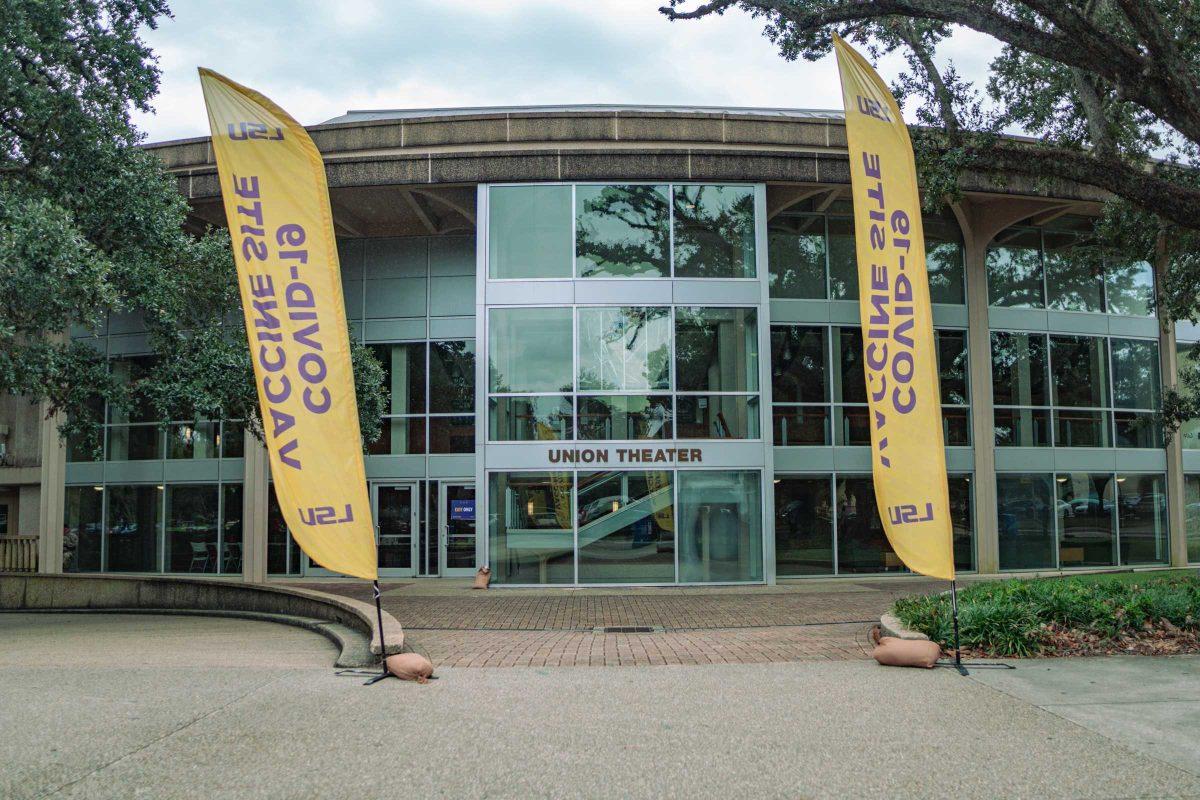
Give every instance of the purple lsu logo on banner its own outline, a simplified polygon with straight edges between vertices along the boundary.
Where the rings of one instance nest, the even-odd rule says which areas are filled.
[[[242,122],[237,124],[229,123],[227,127],[230,140],[239,141],[250,139],[257,139],[275,141],[284,139],[281,127],[270,129],[263,123],[256,123]]]
[[[893,525],[899,525],[910,523],[931,521],[934,517],[932,503],[925,503],[924,514],[920,516],[920,512],[916,504],[905,504],[888,507],[887,511],[889,520]]]
[[[859,112],[867,116],[870,116],[885,122],[891,122],[889,111],[885,105],[879,101],[859,95],[856,98]]]
[[[321,506],[306,508],[298,508],[297,510],[303,523],[308,526],[341,524],[354,521],[354,517],[351,504],[345,504],[343,514],[339,519],[337,510],[332,506]]]

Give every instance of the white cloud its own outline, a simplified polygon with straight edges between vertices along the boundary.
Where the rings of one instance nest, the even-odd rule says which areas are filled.
[[[195,0],[177,3],[176,17],[145,33],[164,73],[155,113],[135,117],[152,142],[207,134],[207,124],[195,69],[203,64],[268,95],[306,125],[355,109],[589,103],[640,103],[817,108],[840,108],[836,68],[831,56],[818,62],[786,62],[762,35],[762,22],[737,11],[699,21],[670,23],[657,11],[657,0],[595,0],[567,3],[556,0],[262,0],[250,5],[238,0]],[[990,39],[968,31],[948,44],[946,51],[967,76],[981,75],[996,47]],[[897,57],[879,65],[887,79],[901,66]]]

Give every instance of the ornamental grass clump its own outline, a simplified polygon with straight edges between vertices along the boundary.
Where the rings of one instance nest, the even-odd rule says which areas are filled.
[[[1016,657],[1040,654],[1059,655],[1108,652],[1192,653],[1200,649],[1200,577],[1193,575],[1128,580],[1128,575],[985,582],[959,592],[960,636],[962,648],[982,655]],[[905,626],[924,633],[947,649],[953,646],[951,607],[948,592],[934,595],[902,599],[895,604],[894,612]]]

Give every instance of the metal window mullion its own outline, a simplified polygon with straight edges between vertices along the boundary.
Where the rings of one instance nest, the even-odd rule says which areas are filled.
[[[100,572],[109,572],[108,563],[108,498],[109,492],[107,483],[102,484],[101,499],[101,523],[100,527],[101,539],[101,549]]]
[[[830,503],[832,512],[831,516],[832,532],[831,531],[833,545],[832,549],[833,569],[832,573],[835,577],[840,574],[838,555],[839,554],[838,545],[839,536],[838,525],[839,518],[837,496],[837,473],[835,471],[830,473]]]
[[[222,574],[223,557],[224,525],[224,485],[218,480],[216,487],[218,497],[216,522],[217,526],[216,561],[214,572],[217,574]]]
[[[674,469],[669,472],[672,478],[673,496],[673,510],[675,546],[674,551],[674,583],[680,584],[680,552],[682,544],[681,532],[682,528],[679,501],[679,469]]]
[[[164,479],[162,486],[160,502],[160,519],[158,537],[159,535],[158,562],[158,572],[166,574],[166,533],[167,511],[166,494],[167,496],[167,485]]]

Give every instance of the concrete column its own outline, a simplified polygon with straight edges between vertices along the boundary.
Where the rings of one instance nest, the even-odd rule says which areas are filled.
[[[39,514],[38,571],[44,573],[61,573],[63,568],[63,533],[64,519],[66,448],[58,433],[58,427],[63,418],[59,413],[48,418],[49,406],[43,401],[40,410],[41,425]]]
[[[972,441],[974,456],[974,499],[977,572],[982,573],[998,572],[998,536],[996,498],[993,402],[987,287],[985,260],[987,240],[964,226],[964,252],[966,271],[968,326],[968,362],[970,386]]]
[[[1172,567],[1187,567],[1187,538],[1185,504],[1185,483],[1182,461],[1182,438],[1175,434],[1166,448],[1166,460],[1167,464],[1166,487],[1168,506],[1167,516],[1170,562]],[[1178,385],[1178,362],[1174,323],[1164,318],[1159,311],[1159,338],[1161,382],[1164,387],[1173,388]],[[1160,287],[1166,266],[1165,253],[1160,246],[1159,256],[1156,260],[1156,282]]]
[[[260,583],[265,581],[267,576],[267,514],[269,494],[268,473],[269,458],[265,446],[247,430],[244,437],[243,536],[243,581]]]

